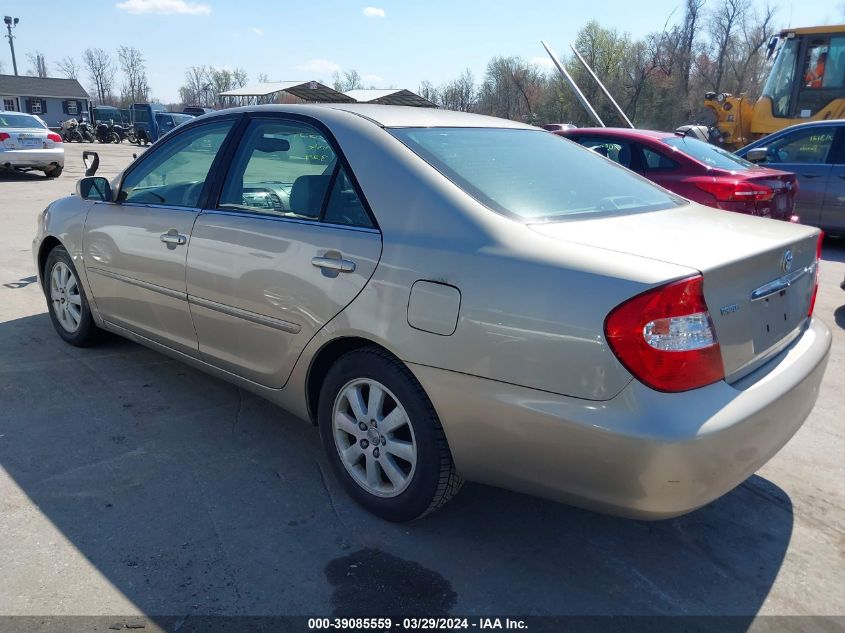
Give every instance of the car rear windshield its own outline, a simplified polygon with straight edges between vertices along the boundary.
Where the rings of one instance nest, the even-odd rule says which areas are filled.
[[[648,181],[575,143],[541,130],[485,128],[394,128],[391,133],[445,176],[478,201],[494,211],[528,222],[552,221],[575,214],[603,212],[655,210],[674,207],[684,203],[683,199],[672,196]]]
[[[44,129],[44,125],[34,118],[29,116],[18,114],[13,114],[0,112],[0,128],[25,128]]]
[[[725,150],[697,139],[687,137],[676,136],[662,139],[663,143],[679,150],[697,160],[711,167],[732,171],[744,171],[756,168],[755,165]]]

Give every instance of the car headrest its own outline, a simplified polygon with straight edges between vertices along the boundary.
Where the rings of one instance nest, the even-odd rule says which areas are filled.
[[[315,218],[319,217],[323,199],[329,184],[330,175],[305,175],[299,177],[295,180],[291,189],[289,200],[290,210],[298,214]]]

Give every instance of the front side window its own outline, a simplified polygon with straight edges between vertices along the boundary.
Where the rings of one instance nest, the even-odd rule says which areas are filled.
[[[643,155],[643,160],[645,165],[645,169],[649,171],[666,171],[675,169],[678,165],[677,163],[662,153],[653,150],[645,146],[641,147]]]
[[[710,167],[731,171],[746,171],[755,168],[755,165],[723,149],[688,136],[675,136],[662,139],[662,142],[675,149],[684,153],[698,161]]]
[[[211,166],[233,124],[232,119],[198,126],[167,140],[124,178],[119,196],[119,201],[136,203],[188,207],[196,207]]]
[[[665,209],[686,204],[683,199],[673,196],[638,175],[606,161],[592,151],[542,130],[485,128],[397,128],[390,130],[393,135],[468,194],[495,212],[526,222],[556,221],[577,214],[626,212]]]
[[[328,141],[317,129],[307,124],[293,121],[275,121],[256,119],[251,122],[235,154],[220,196],[219,207],[314,220],[319,219],[337,162],[337,158]]]
[[[773,116],[782,118],[790,116],[792,94],[797,58],[800,42],[797,38],[785,40],[778,53],[761,95],[771,98],[772,104],[772,110]]]
[[[832,125],[827,127],[814,127],[790,133],[772,141],[767,144],[767,163],[787,163],[824,164],[827,160],[834,139],[835,129]]]

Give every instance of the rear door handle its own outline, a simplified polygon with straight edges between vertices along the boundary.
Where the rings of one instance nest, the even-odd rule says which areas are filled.
[[[353,261],[341,258],[335,258],[322,256],[312,258],[312,265],[319,268],[331,270],[339,272],[354,272],[356,267]]]
[[[183,245],[187,243],[187,236],[178,233],[175,229],[171,229],[168,233],[161,234],[160,239],[163,243],[170,245]]]

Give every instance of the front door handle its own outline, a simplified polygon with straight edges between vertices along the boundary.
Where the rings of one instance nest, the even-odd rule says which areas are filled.
[[[340,272],[354,272],[356,267],[353,261],[337,257],[338,258],[322,256],[312,258],[312,265],[319,268]]]
[[[187,236],[178,233],[175,229],[170,229],[167,233],[161,234],[160,239],[161,241],[169,246],[183,245],[187,243]]]

